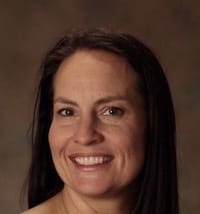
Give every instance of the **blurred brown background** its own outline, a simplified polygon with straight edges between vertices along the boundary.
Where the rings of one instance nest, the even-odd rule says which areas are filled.
[[[200,36],[200,2],[196,0],[154,0],[150,1],[138,0],[76,0],[72,1],[62,0],[30,0],[22,1],[0,0],[0,96],[0,207],[1,213],[11,214],[20,212],[19,199],[19,194],[27,170],[29,154],[27,131],[30,123],[34,92],[36,83],[39,64],[48,47],[67,29],[78,27],[88,27],[105,26],[131,33],[138,37],[151,47],[158,56],[165,70],[171,87],[176,109],[178,132],[178,150],[180,185],[180,201],[183,214],[198,214],[200,209],[200,168],[199,159],[200,145],[199,141],[200,137],[200,113],[199,109],[200,105],[200,60],[199,56],[200,46],[199,40]]]

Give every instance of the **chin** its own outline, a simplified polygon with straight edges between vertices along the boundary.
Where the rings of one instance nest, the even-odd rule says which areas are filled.
[[[103,183],[101,179],[101,181],[87,182],[80,182],[77,184],[70,185],[71,190],[83,196],[93,198],[106,198],[115,196],[120,195],[123,193],[128,192],[126,193],[130,192],[130,184],[126,184],[122,185],[122,184],[117,185],[116,183],[110,182],[105,182],[105,179]]]
[[[114,191],[114,185],[110,183],[106,183],[104,179],[103,183],[102,180],[101,181],[97,181],[91,182],[93,181],[87,182],[80,182],[77,184],[70,185],[71,189],[76,192],[82,195],[87,197],[91,197],[95,198],[98,197],[102,197],[106,195],[108,195]]]

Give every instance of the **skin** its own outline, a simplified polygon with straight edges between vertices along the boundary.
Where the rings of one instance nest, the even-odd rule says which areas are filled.
[[[62,214],[62,213],[64,214],[65,212],[63,205],[63,204],[60,203],[61,199],[61,195],[60,193],[50,199],[33,208],[26,211],[20,214],[55,214],[57,213]]]
[[[135,197],[138,185],[137,178],[142,169],[144,161],[145,146],[146,116],[144,108],[144,100],[138,89],[139,78],[137,74],[125,59],[109,52],[97,50],[79,50],[62,62],[55,76],[54,83],[54,97],[53,118],[49,133],[49,140],[51,152],[56,169],[58,173],[65,185],[63,191],[56,196],[58,198],[53,203],[60,207],[60,213],[64,213],[60,198],[62,193],[67,211],[74,214],[79,213],[86,213],[91,214],[95,213],[118,214],[129,213]],[[74,155],[80,157],[102,155],[112,157],[109,163],[97,165],[92,167],[81,167],[74,163],[70,158]]]

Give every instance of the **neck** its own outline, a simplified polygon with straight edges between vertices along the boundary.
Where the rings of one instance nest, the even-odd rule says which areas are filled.
[[[65,186],[61,193],[63,206],[66,209],[65,214],[72,214],[70,213],[77,214],[83,213],[92,214],[100,213],[102,214],[106,213],[107,214],[130,214],[135,205],[136,193],[130,192],[131,187],[130,189],[129,187],[129,191],[127,190],[116,195],[117,194],[103,196],[99,197],[89,197],[76,192],[70,188],[66,186]]]

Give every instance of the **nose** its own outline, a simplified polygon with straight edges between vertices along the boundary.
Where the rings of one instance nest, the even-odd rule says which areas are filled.
[[[74,142],[77,143],[84,145],[96,144],[102,142],[104,138],[103,136],[97,128],[97,122],[95,118],[91,118],[87,117],[88,118],[84,118],[80,119],[79,123],[77,126],[77,128],[74,134]]]

